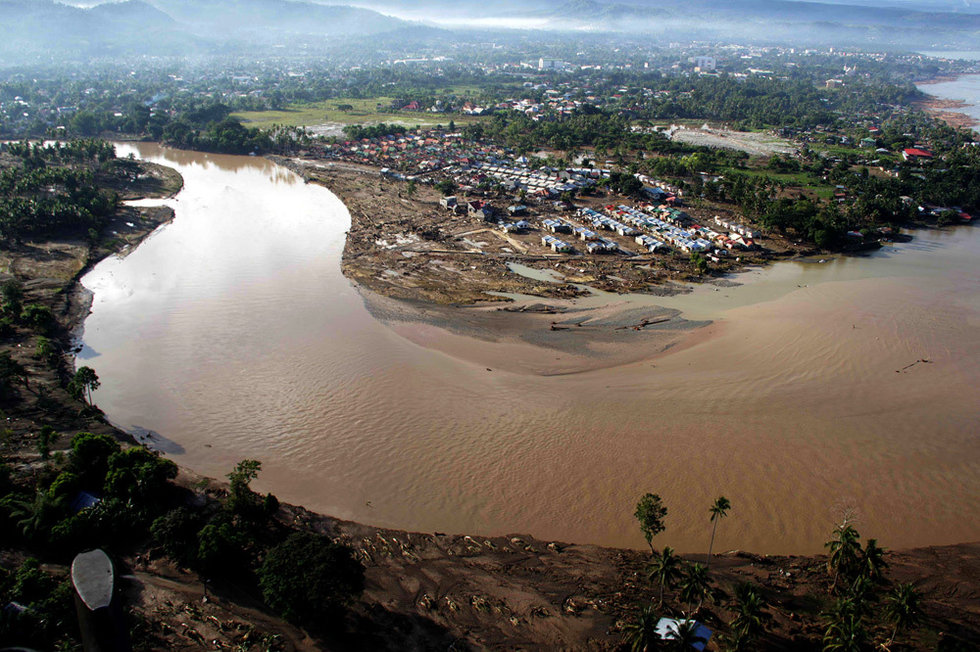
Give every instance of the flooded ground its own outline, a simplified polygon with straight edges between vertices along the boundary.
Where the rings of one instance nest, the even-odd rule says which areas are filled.
[[[553,341],[561,332],[521,338],[514,326],[493,333],[476,314],[468,332],[455,331],[444,316],[405,309],[377,319],[339,269],[349,215],[335,196],[262,159],[179,152],[141,144],[119,148],[180,169],[186,187],[173,203],[177,218],[124,259],[107,259],[82,280],[96,298],[85,327],[83,359],[103,380],[95,399],[117,425],[142,435],[185,467],[220,477],[243,457],[263,460],[258,488],[312,509],[377,525],[427,531],[486,533],[528,532],[539,537],[614,545],[643,545],[631,513],[640,493],[661,493],[670,510],[661,543],[689,552],[707,548],[709,503],[723,493],[735,506],[719,530],[715,549],[741,548],[762,552],[814,552],[844,509],[858,514],[860,531],[890,548],[980,539],[980,411],[975,396],[980,374],[980,273],[977,228],[917,232],[914,240],[867,257],[781,264],[735,277],[738,287],[703,286],[677,296],[628,298],[598,294],[563,306],[572,310],[607,305],[649,315],[678,312],[688,320],[713,324],[631,342],[627,333],[577,357],[598,362],[562,370],[569,347]],[[603,356],[617,356],[624,364],[602,365]]]

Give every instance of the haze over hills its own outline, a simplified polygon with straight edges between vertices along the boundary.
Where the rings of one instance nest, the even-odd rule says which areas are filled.
[[[215,53],[231,47],[237,51],[259,51],[271,45],[298,41],[356,37],[413,28],[412,23],[362,8],[331,6],[288,0],[155,0],[130,0],[84,7],[66,5],[49,0],[0,0],[0,58],[4,64],[54,57],[81,58],[127,55],[177,56]]]
[[[850,45],[923,47],[929,45],[949,45],[951,41],[968,48],[980,35],[980,16],[972,6],[945,0],[897,0],[895,5],[875,0],[812,2],[792,0],[530,0],[518,4],[511,0],[490,0],[476,4],[453,2],[446,0],[412,0],[405,2],[390,0],[368,0],[357,4],[397,16],[419,19],[425,18],[459,27],[466,26],[469,17],[475,25],[494,25],[492,18],[499,18],[501,26],[517,26],[522,18],[528,28],[564,30],[670,34],[677,38],[714,39],[785,43],[795,41],[801,45],[836,43]]]
[[[972,49],[980,39],[980,13],[940,11],[928,10],[952,6],[941,0],[910,0],[907,6],[871,6],[873,0],[854,0],[857,4],[832,4],[784,0],[489,0],[477,4],[445,0],[354,0],[355,8],[340,0],[131,0],[85,8],[57,3],[52,0],[0,0],[0,64],[11,65],[24,61],[135,55],[174,56],[233,53],[263,56],[274,46],[290,48],[292,53],[322,52],[324,48],[358,39],[362,47],[372,44],[360,37],[387,34],[382,43],[437,43],[447,28],[461,34],[476,29],[497,31],[501,38],[519,28],[588,34],[619,33],[648,36],[669,42],[708,40],[807,47],[834,45],[872,49]]]

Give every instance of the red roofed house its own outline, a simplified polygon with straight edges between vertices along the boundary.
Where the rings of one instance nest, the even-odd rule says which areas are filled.
[[[917,160],[927,160],[933,157],[932,153],[926,150],[915,148],[907,148],[902,151],[903,159],[907,161],[912,159]]]

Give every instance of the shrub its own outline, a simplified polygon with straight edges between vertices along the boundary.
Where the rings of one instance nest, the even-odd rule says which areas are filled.
[[[104,489],[106,494],[125,500],[130,500],[140,508],[149,509],[164,495],[169,486],[169,480],[176,478],[178,471],[176,464],[143,446],[138,446],[114,453],[108,458],[108,468],[105,478]]]
[[[190,566],[196,564],[198,544],[197,533],[200,526],[200,522],[193,512],[184,506],[171,511],[155,520],[151,526],[151,532],[157,544],[161,546],[166,554],[179,563]]]
[[[326,537],[310,533],[294,533],[283,542],[270,549],[258,572],[259,585],[266,603],[292,622],[308,625],[315,624],[325,618],[336,616],[340,609],[361,593],[364,587],[364,570],[350,547],[339,545]]]
[[[109,466],[109,458],[121,450],[119,443],[109,435],[83,432],[74,436],[71,443],[71,461],[72,467],[82,480],[85,487],[96,489],[101,489]]]

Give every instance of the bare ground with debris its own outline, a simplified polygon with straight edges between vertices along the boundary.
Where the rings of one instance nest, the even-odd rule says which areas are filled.
[[[692,145],[735,150],[745,152],[752,156],[770,156],[774,154],[790,154],[796,152],[797,147],[791,142],[768,133],[735,131],[718,127],[710,127],[701,129],[679,128],[670,132],[672,140]]]
[[[383,178],[377,169],[364,166],[271,157],[311,181],[325,186],[342,199],[352,217],[343,255],[342,272],[363,287],[380,294],[398,299],[457,305],[510,300],[499,293],[516,293],[547,298],[572,298],[589,292],[582,285],[608,292],[662,294],[671,281],[703,281],[778,257],[804,254],[803,249],[781,240],[766,241],[767,248],[757,251],[736,253],[711,263],[708,277],[698,275],[687,254],[676,252],[649,254],[630,238],[603,233],[620,247],[620,252],[608,254],[556,254],[541,244],[540,220],[556,216],[575,225],[577,218],[568,211],[558,211],[548,204],[529,204],[531,228],[523,233],[506,233],[484,219],[452,214],[439,205],[440,194],[432,187],[419,182],[410,194],[408,183]],[[611,196],[578,198],[577,204],[597,209],[606,204],[631,203],[627,198]],[[722,206],[709,206],[686,209],[695,220],[708,220],[715,214],[732,217]],[[553,276],[547,280],[522,276],[508,269],[507,263],[518,263]],[[495,198],[501,210],[509,198]]]

